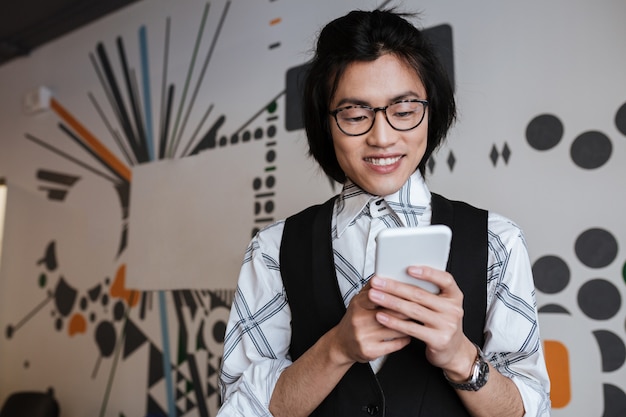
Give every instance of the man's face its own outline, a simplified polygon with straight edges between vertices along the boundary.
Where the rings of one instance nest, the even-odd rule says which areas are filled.
[[[428,115],[424,116],[422,123],[412,130],[398,131],[391,127],[385,117],[384,111],[377,111],[375,115],[374,126],[366,133],[359,136],[350,136],[341,131],[332,116],[330,123],[336,157],[346,176],[370,194],[384,196],[397,192],[416,169],[424,154],[427,145]],[[420,99],[427,100],[425,89],[415,70],[394,55],[386,54],[371,62],[355,62],[349,65],[340,80],[330,106],[331,110],[348,106],[366,105],[373,108],[387,106],[402,100]]]

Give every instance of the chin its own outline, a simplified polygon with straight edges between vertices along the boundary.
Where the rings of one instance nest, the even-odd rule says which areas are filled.
[[[382,187],[380,186],[374,187],[371,191],[367,191],[371,194],[379,196],[385,196],[393,194],[399,190],[402,186],[404,183],[398,184],[400,185],[390,184]]]

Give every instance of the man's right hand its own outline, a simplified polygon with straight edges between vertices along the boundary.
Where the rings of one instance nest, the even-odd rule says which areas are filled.
[[[338,363],[367,362],[401,349],[410,342],[410,337],[403,333],[388,328],[380,324],[376,319],[376,313],[382,311],[392,315],[398,315],[398,313],[384,309],[369,299],[368,294],[371,287],[369,282],[349,303],[346,313],[338,325],[331,330],[333,343]]]

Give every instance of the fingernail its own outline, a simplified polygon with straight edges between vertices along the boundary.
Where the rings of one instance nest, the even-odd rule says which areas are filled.
[[[386,285],[386,281],[383,279],[379,277],[374,277],[371,279],[372,285],[372,286],[380,288],[384,288]]]
[[[384,295],[382,292],[375,290],[371,289],[369,293],[370,297],[373,301],[381,301],[384,299]]]
[[[412,266],[408,268],[408,272],[415,275],[420,275],[423,273],[423,269],[420,267],[418,267]]]
[[[389,321],[389,317],[385,314],[380,312],[375,315],[380,323],[386,323]]]

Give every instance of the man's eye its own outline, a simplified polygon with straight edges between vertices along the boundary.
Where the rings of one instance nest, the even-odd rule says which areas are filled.
[[[349,122],[358,122],[362,121],[367,120],[367,116],[363,115],[357,115],[353,116],[349,116],[342,118],[346,121]]]
[[[395,112],[393,115],[394,118],[405,118],[410,117],[416,112],[414,111],[398,111],[400,112]]]
[[[347,122],[354,123],[365,121],[369,119],[369,114],[361,109],[347,109],[339,113],[341,119]]]

